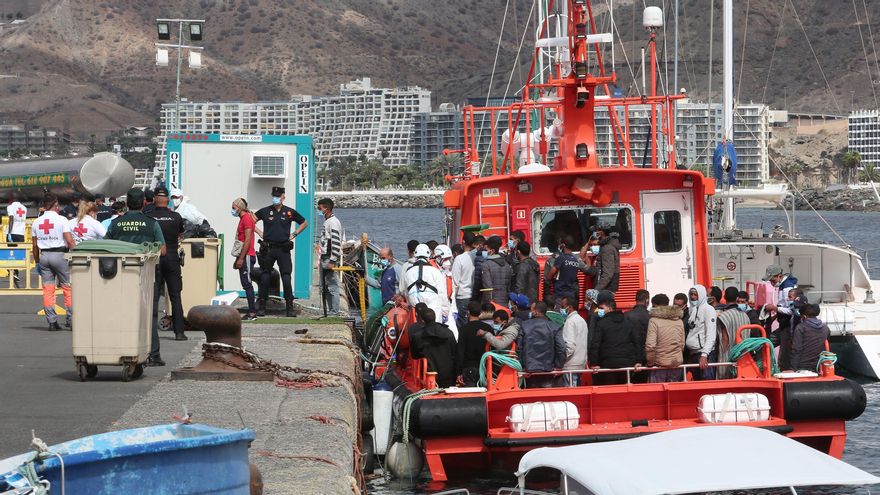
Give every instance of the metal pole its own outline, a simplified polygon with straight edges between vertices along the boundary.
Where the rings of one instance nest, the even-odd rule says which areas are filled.
[[[180,132],[180,81],[182,57],[182,42],[183,22],[179,22],[179,34],[177,42],[178,61],[177,62],[176,88],[175,111],[175,132]]]
[[[675,0],[674,11],[674,75],[673,79],[674,81],[672,90],[668,91],[668,94],[674,94],[679,90],[678,81],[679,44],[679,27],[678,23],[679,9],[679,0]]]

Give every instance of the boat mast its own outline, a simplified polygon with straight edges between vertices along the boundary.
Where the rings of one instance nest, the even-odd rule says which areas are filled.
[[[727,142],[734,143],[734,135],[733,114],[734,110],[733,93],[733,0],[724,0],[723,11],[723,118],[722,141],[725,151],[725,156],[722,160],[729,160],[733,157],[727,156]],[[721,226],[721,231],[730,231],[736,228],[735,215],[735,205],[734,198],[725,196]],[[723,192],[735,187],[726,179],[727,174],[725,169],[721,179]]]

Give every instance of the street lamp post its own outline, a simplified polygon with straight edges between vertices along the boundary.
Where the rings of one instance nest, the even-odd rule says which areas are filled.
[[[175,121],[174,132],[180,132],[180,83],[183,49],[189,50],[189,66],[194,69],[201,68],[201,51],[205,47],[192,45],[183,45],[184,24],[189,27],[190,35],[190,41],[201,41],[203,30],[204,20],[194,19],[156,19],[158,38],[162,40],[170,40],[171,26],[175,23],[179,24],[177,43],[155,43],[157,50],[157,66],[168,66],[168,49],[177,49],[176,85],[175,98]]]

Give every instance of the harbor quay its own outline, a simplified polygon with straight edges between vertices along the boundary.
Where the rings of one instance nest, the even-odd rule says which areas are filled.
[[[118,430],[166,423],[189,413],[192,422],[232,429],[251,428],[257,435],[249,450],[250,461],[261,473],[265,494],[343,494],[360,493],[356,455],[358,440],[358,393],[352,385],[360,380],[349,327],[341,323],[323,323],[319,320],[297,319],[295,323],[245,323],[242,327],[242,342],[245,349],[279,365],[316,371],[313,381],[304,386],[285,385],[275,380],[261,381],[212,381],[177,379],[170,373],[134,404],[111,427]],[[183,358],[178,367],[195,366],[202,358],[202,340]],[[334,376],[339,374],[349,376],[351,381]]]

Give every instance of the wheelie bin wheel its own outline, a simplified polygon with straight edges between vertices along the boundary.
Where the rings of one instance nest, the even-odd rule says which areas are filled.
[[[171,331],[173,321],[170,315],[164,315],[159,320],[158,327],[160,331]]]
[[[122,369],[122,382],[128,382],[132,379],[134,371],[135,365],[131,364],[125,364]]]
[[[134,369],[134,370],[132,374],[132,379],[136,379],[141,377],[143,374],[144,370],[144,366],[141,364],[137,364]]]
[[[79,363],[78,365],[77,363],[77,371],[81,382],[85,382],[88,375],[87,366],[87,365],[83,363]]]
[[[97,365],[86,365],[86,376],[89,378],[94,378],[97,374],[98,373],[98,369]]]

